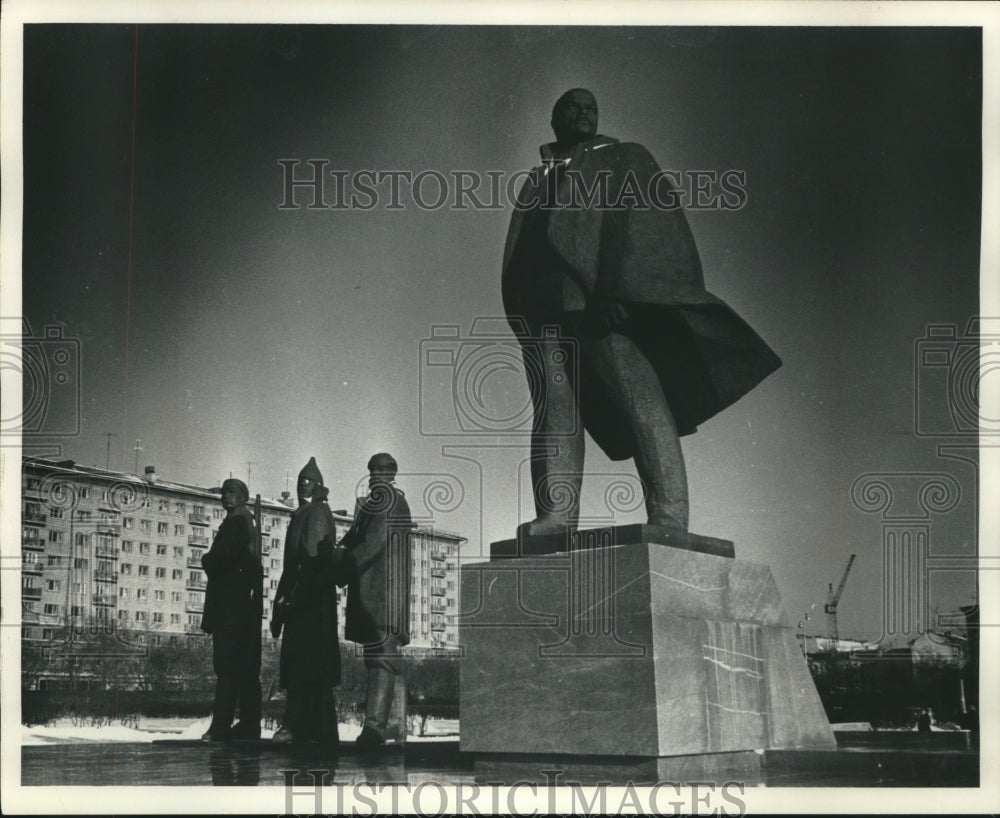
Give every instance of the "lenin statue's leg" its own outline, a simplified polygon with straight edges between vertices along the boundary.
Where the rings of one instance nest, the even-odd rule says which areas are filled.
[[[580,419],[574,363],[577,352],[572,340],[563,343],[557,338],[544,338],[537,331],[531,340],[521,342],[534,410],[534,426],[531,445],[531,475],[536,518],[520,527],[519,532],[535,535],[564,532],[575,527],[578,516],[584,457],[584,432]]]
[[[620,408],[633,436],[637,471],[644,488],[648,523],[687,531],[689,515],[688,488],[684,461],[676,425],[653,366],[643,354],[633,340],[619,333],[614,332],[603,337],[581,339],[591,372]]]

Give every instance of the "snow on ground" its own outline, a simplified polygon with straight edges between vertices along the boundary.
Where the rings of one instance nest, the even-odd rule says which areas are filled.
[[[207,717],[202,719],[164,718],[141,719],[137,728],[115,724],[107,726],[94,726],[87,724],[75,724],[71,718],[58,719],[46,725],[21,726],[21,746],[78,743],[150,742],[159,739],[199,740],[209,726],[211,719]],[[408,737],[407,741],[429,741],[454,740],[458,733],[458,722],[454,720],[430,720],[427,726],[429,734],[423,737],[414,735]],[[361,731],[360,725],[340,723],[339,734],[342,741],[353,741]],[[273,736],[276,728],[264,728],[261,737],[267,740]]]

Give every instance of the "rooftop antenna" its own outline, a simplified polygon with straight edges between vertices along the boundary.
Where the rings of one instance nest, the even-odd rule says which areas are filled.
[[[110,471],[110,457],[111,439],[114,435],[114,433],[109,432],[106,433],[107,439],[107,451],[106,470]]]
[[[248,468],[247,477],[247,486],[251,485],[250,475],[251,477],[251,467],[256,463],[253,461],[248,461],[247,464]]]
[[[140,446],[141,439],[137,439],[134,447],[135,453],[135,462],[134,473],[138,476],[138,462],[139,452],[144,450],[144,448]]]

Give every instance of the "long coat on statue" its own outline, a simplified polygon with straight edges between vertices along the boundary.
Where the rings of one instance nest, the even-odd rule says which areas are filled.
[[[231,675],[260,665],[261,637],[261,609],[258,591],[262,570],[255,548],[256,531],[253,516],[245,506],[239,506],[223,520],[209,550],[202,557],[202,565],[207,577],[206,591],[201,630],[213,635],[213,664],[217,675]]]
[[[410,624],[411,566],[410,532],[413,526],[410,509],[402,491],[394,486],[378,486],[366,500],[358,502],[353,525],[340,543],[346,550],[340,565],[340,584],[348,586],[345,629],[345,638],[360,644],[378,644],[388,635],[396,637],[401,647],[409,643]]]
[[[653,186],[660,200],[651,202],[646,194],[660,167],[644,147],[603,136],[578,144],[566,167],[546,172],[537,168],[523,185],[510,223],[504,255],[502,282],[505,309],[515,333],[524,338],[524,325],[518,318],[525,315],[532,330],[549,321],[556,324],[567,312],[582,311],[594,297],[623,302],[630,318],[621,331],[632,336],[655,369],[681,435],[690,434],[701,423],[742,397],[782,363],[755,331],[723,301],[705,290],[700,259],[683,210],[657,205],[671,203],[670,184],[664,176]],[[618,461],[634,455],[627,424],[621,420],[613,398],[592,387],[586,373],[587,361],[582,361],[581,415],[588,431],[609,457]],[[577,184],[619,206],[553,206],[571,202],[575,174]],[[542,146],[543,160],[552,160],[552,145]]]
[[[283,569],[274,601],[285,599],[291,604],[287,607],[282,606],[283,626],[280,661],[280,686],[286,689],[296,681],[317,682],[329,688],[340,683],[341,665],[337,624],[337,594],[335,580],[337,565],[336,535],[333,517],[326,500],[328,489],[317,485],[311,501],[303,503],[293,512],[286,536],[283,560]]]

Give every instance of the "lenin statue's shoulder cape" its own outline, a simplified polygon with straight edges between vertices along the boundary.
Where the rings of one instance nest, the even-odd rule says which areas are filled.
[[[673,206],[670,180],[661,174],[655,159],[640,145],[600,136],[577,146],[570,161],[557,178],[555,202],[560,204],[550,212],[546,234],[550,245],[566,264],[566,268],[587,295],[626,303],[631,318],[626,330],[639,344],[656,369],[681,435],[693,433],[698,425],[739,399],[781,365],[780,359],[741,317],[720,299],[705,290],[700,259],[683,210]],[[585,385],[581,411],[589,432],[612,459],[632,457],[631,441],[606,397],[588,394]],[[517,279],[510,268],[526,208],[531,202],[551,203],[551,182],[541,167],[530,175],[520,191],[508,232],[503,265],[504,282]],[[571,207],[573,184],[579,190],[598,191],[595,204]],[[543,160],[552,157],[552,147],[542,146]],[[647,197],[653,180],[658,202]],[[606,203],[599,185],[606,179]]]

